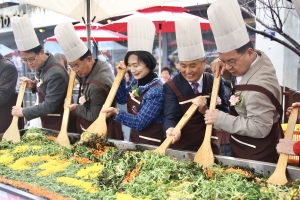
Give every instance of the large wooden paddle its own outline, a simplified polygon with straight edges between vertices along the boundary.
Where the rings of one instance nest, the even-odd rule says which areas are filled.
[[[197,105],[193,104],[192,104],[175,127],[174,129],[178,130],[182,130],[182,129],[193,115],[197,109],[198,107]],[[165,154],[166,150],[170,145],[174,136],[168,136],[164,141],[154,152],[158,153]]]
[[[288,155],[283,153],[280,153],[280,154],[276,168],[274,172],[269,178],[267,181],[268,183],[272,184],[283,185],[287,183],[288,181],[286,175],[286,170],[288,158]],[[284,139],[286,139],[291,140],[293,135],[294,129],[296,124],[298,113],[298,109],[300,108],[293,108],[290,116],[288,122],[286,132]]]
[[[68,107],[64,107],[64,111],[62,120],[61,129],[57,138],[56,137],[56,142],[62,146],[66,146],[66,147],[70,146],[70,144],[67,132],[69,117],[70,111]],[[67,104],[71,104],[72,96],[76,74],[72,69],[70,73],[68,87],[65,102]]]
[[[212,124],[206,126],[205,136],[203,142],[201,146],[197,152],[194,158],[194,162],[197,162],[204,167],[208,167],[214,163],[214,158],[211,146],[211,138],[213,126]],[[216,103],[218,95],[220,83],[220,76],[216,78],[216,76],[214,79],[211,97],[210,106],[209,110],[214,110],[216,107]]]
[[[9,127],[4,134],[2,138],[3,142],[4,140],[6,141],[19,142],[20,140],[20,135],[18,127],[18,118],[20,117],[15,116],[14,115],[11,123]],[[22,104],[22,102],[26,88],[26,82],[22,82],[20,85],[19,91],[17,99],[16,106],[21,106]]]
[[[121,81],[123,78],[126,71],[126,69],[122,69],[118,68],[118,72],[116,77],[110,90],[107,98],[102,108],[105,109],[109,108],[112,104],[119,86]],[[102,136],[107,134],[106,115],[106,113],[104,113],[100,112],[99,117],[87,128],[87,132],[93,133],[97,133],[98,135],[102,135]]]

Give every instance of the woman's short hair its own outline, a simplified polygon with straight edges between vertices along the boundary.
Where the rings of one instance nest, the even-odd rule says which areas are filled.
[[[130,56],[131,55],[133,54],[137,56],[139,62],[143,62],[150,70],[154,70],[156,66],[157,61],[156,60],[154,56],[150,53],[146,51],[130,51],[125,55],[124,62],[127,67],[128,65],[128,60]]]

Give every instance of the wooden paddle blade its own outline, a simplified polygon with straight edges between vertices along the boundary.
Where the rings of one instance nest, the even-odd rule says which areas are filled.
[[[201,146],[197,152],[194,158],[194,162],[196,162],[200,164],[204,167],[208,167],[212,165],[214,162],[214,158],[211,146],[211,141],[212,125],[207,125],[206,127],[205,136],[204,140]]]
[[[174,129],[180,130],[184,127],[191,117],[195,112],[197,110],[198,106],[194,104],[193,103],[183,116]],[[161,145],[155,150],[153,151],[155,152],[163,154],[165,154],[166,150],[170,145],[172,141],[173,137],[174,136],[168,136]]]
[[[56,142],[60,145],[63,146],[68,147],[70,146],[70,142],[68,136],[67,131],[62,131],[62,129],[59,133],[59,134],[55,141]]]
[[[3,135],[2,140],[3,141],[11,141],[15,143],[16,142],[20,142],[20,135],[18,127],[18,117],[14,116],[12,121],[9,127]]]
[[[197,152],[194,158],[194,162],[198,162],[201,165],[205,167],[208,167],[214,163],[214,158],[211,146],[211,140],[212,130],[213,125],[207,125],[206,127],[205,136],[203,142],[201,146]],[[214,79],[211,97],[210,106],[209,110],[213,110],[216,108],[216,104],[219,90],[220,82],[221,79],[220,76],[218,78],[214,77]]]
[[[2,141],[6,141],[19,142],[20,140],[20,135],[18,127],[18,117],[14,116],[13,117],[12,121],[9,127],[5,132],[3,135],[2,140]],[[16,106],[21,106],[22,104],[22,102],[26,88],[26,82],[22,82],[20,85],[19,91],[16,103]]]
[[[288,181],[286,175],[286,170],[288,158],[288,155],[286,154],[280,154],[276,168],[272,175],[268,178],[267,183],[279,185],[285,185]]]
[[[123,78],[126,71],[126,69],[119,69],[118,67],[118,73],[115,79],[104,104],[102,108],[107,108],[111,107],[112,104],[119,86]],[[101,113],[100,111],[99,117],[88,127],[87,131],[91,133],[97,133],[102,136],[107,134],[106,114],[107,113]]]
[[[61,129],[57,138],[56,137],[56,142],[62,146],[66,146],[66,147],[70,146],[70,142],[67,134],[67,130],[69,118],[70,111],[68,107],[64,107],[64,111],[62,120]],[[72,69],[69,78],[68,87],[65,102],[67,104],[71,104],[75,78],[76,76],[76,74]]]
[[[98,136],[103,136],[107,134],[106,116],[106,113],[100,113],[99,117],[90,125],[86,131],[92,133],[100,135]]]
[[[267,182],[271,184],[282,185],[286,184],[288,181],[286,175],[286,170],[288,158],[288,155],[286,154],[280,153],[280,154],[276,168],[274,172],[269,178],[267,181]],[[294,129],[297,121],[298,113],[298,109],[300,108],[293,108],[290,116],[288,121],[287,128],[285,136],[285,139],[287,139],[291,140],[293,135]]]

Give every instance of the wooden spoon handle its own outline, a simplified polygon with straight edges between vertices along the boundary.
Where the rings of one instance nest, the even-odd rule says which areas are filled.
[[[287,183],[288,181],[286,175],[286,170],[288,158],[288,155],[286,154],[280,153],[280,154],[276,168],[274,172],[269,178],[267,181],[267,182],[272,184],[283,185]],[[293,108],[290,116],[288,122],[285,137],[285,139],[287,139],[291,140],[293,135],[295,126],[297,121],[298,113],[299,108]]]
[[[26,88],[27,83],[26,82],[22,82],[20,85],[19,91],[16,103],[16,106],[21,106],[22,104],[23,99]]]
[[[193,115],[197,109],[198,107],[197,105],[193,104],[192,104],[175,127],[174,129],[178,130],[182,130],[182,129]],[[165,154],[166,149],[169,147],[173,139],[173,136],[168,136],[164,141],[154,152],[161,153],[161,154]]]
[[[107,108],[111,106],[115,97],[117,91],[121,81],[122,81],[123,78],[125,74],[126,70],[127,69],[122,69],[118,68],[117,70],[118,72],[116,77],[110,90],[107,98],[104,105],[103,104],[103,108]]]
[[[194,162],[198,162],[200,164],[205,167],[208,167],[214,163],[214,159],[212,150],[211,145],[211,137],[212,133],[213,125],[207,125],[206,127],[205,136],[203,142],[201,146],[197,152],[194,158]],[[221,78],[219,77],[216,78],[216,76],[214,79],[212,92],[210,104],[210,110],[214,110],[216,108],[216,104],[218,95]]]

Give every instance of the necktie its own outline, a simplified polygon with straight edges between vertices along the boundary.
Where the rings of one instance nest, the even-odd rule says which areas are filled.
[[[194,94],[199,94],[198,88],[199,84],[197,82],[190,84],[193,86],[193,90]]]

